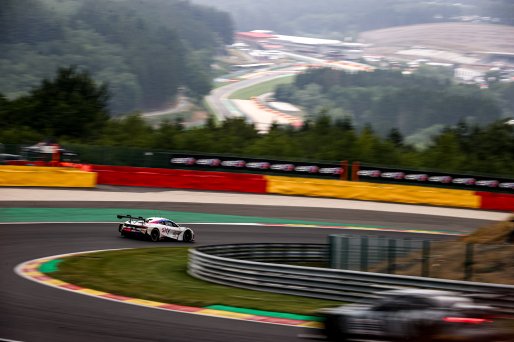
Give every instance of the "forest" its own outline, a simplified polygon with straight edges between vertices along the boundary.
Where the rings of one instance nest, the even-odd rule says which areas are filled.
[[[105,84],[97,84],[88,73],[72,68],[61,68],[53,78],[44,80],[28,94],[12,100],[0,95],[0,142],[7,144],[33,144],[51,137],[62,144],[109,146],[167,151],[187,151],[294,159],[337,161],[344,160],[403,167],[485,174],[496,174],[510,177],[514,176],[514,125],[507,125],[504,120],[497,120],[481,126],[460,121],[455,125],[445,127],[442,132],[434,136],[431,144],[425,150],[418,150],[405,143],[403,136],[395,127],[384,136],[379,135],[370,124],[357,129],[349,117],[334,119],[322,111],[309,119],[301,129],[274,125],[268,134],[259,134],[253,125],[242,118],[228,119],[218,124],[211,116],[204,126],[186,130],[180,122],[165,122],[155,128],[149,125],[137,114],[117,119],[109,116],[108,101],[109,94]]]
[[[490,84],[488,89],[456,84],[449,77],[418,74],[404,75],[396,71],[351,74],[325,69],[311,70],[297,77],[294,84],[278,86],[274,95],[277,99],[301,105],[308,116],[302,129],[274,125],[268,134],[259,134],[253,125],[242,119],[231,119],[217,123],[212,117],[201,127],[186,130],[180,121],[166,121],[156,127],[149,125],[138,115],[120,115],[146,110],[157,109],[172,103],[179,92],[199,100],[211,90],[213,55],[222,52],[223,45],[232,43],[233,24],[229,14],[216,9],[179,0],[2,0],[0,6],[0,143],[5,144],[31,144],[51,138],[62,144],[89,145],[262,156],[286,159],[345,160],[413,168],[427,168],[451,171],[514,175],[514,125],[507,125],[505,117],[514,116],[514,84]],[[317,2],[282,0],[270,1],[264,0],[247,6],[253,15],[268,13],[268,24],[277,18],[291,30],[280,33],[299,33],[296,20],[283,20],[291,15],[310,13],[302,28],[310,30],[308,23],[340,32],[418,23],[435,18],[412,15],[423,6],[441,6],[449,11],[445,16],[465,14],[472,9],[483,14],[486,9],[482,0],[462,0],[463,8],[449,5],[449,1],[412,2],[403,0],[345,0]],[[489,10],[509,5],[504,0],[489,1]],[[249,19],[247,25],[262,25]],[[232,0],[219,0],[220,5]],[[237,0],[241,4],[248,4],[246,0]]]
[[[81,69],[89,71],[96,81],[109,83],[110,96],[108,106],[113,115],[135,111],[158,109],[172,104],[178,91],[186,91],[191,98],[200,98],[210,91],[212,78],[212,58],[224,45],[232,43],[233,27],[231,18],[226,12],[180,0],[128,0],[116,1],[94,0],[1,0],[0,5],[0,93],[11,99],[26,94],[43,79],[51,77],[59,67],[74,65]]]
[[[264,29],[273,30],[281,34],[304,35],[317,35],[339,39],[343,37],[355,37],[360,32],[396,26],[453,21],[460,16],[480,16],[498,18],[503,25],[514,25],[514,3],[510,0],[462,0],[458,1],[448,0],[419,1],[407,0],[326,0],[321,1],[291,0],[193,0],[194,3],[209,5],[228,12],[232,14],[238,31],[246,31],[258,29]]]
[[[307,113],[316,114],[323,110],[333,118],[351,118],[352,122],[360,129],[370,122],[378,133],[384,136],[393,128],[408,136],[463,122],[470,124],[484,125],[509,116],[514,116],[514,83],[491,83],[489,89],[482,89],[475,85],[457,84],[450,78],[428,76],[422,73],[405,75],[396,70],[377,70],[371,73],[362,73],[350,74],[343,71],[327,69],[311,69],[297,76],[294,83],[279,85],[274,92],[277,100],[292,103],[303,107]]]

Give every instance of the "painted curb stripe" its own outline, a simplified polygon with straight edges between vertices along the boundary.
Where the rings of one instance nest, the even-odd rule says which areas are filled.
[[[251,321],[253,322],[301,327],[308,328],[321,328],[320,322],[286,318],[261,316],[253,313],[247,313],[230,311],[211,308],[204,308],[185,306],[123,296],[104,292],[71,284],[49,276],[41,272],[49,267],[48,265],[54,266],[65,257],[90,253],[108,251],[106,250],[100,250],[96,251],[90,251],[60,255],[27,261],[16,266],[15,271],[18,275],[41,284],[76,293],[113,301],[123,303],[170,311],[216,317],[221,318]]]
[[[47,261],[44,263],[39,267],[39,271],[43,273],[49,273],[56,272],[58,269],[58,265],[61,261],[62,263],[62,259],[55,259],[53,260]]]
[[[100,296],[102,297],[118,301],[120,301],[124,302],[129,300],[132,298],[123,296],[107,293]]]
[[[85,288],[87,289],[83,289],[79,291],[82,293],[89,294],[89,295],[102,296],[106,294],[106,293],[101,291]]]
[[[320,321],[321,317],[303,315],[287,313],[268,311],[249,309],[245,308],[228,306],[222,305],[212,305],[205,308],[208,309],[212,309],[217,310],[228,311],[237,313],[248,314],[257,316],[261,316],[281,318],[288,319],[306,321]]]

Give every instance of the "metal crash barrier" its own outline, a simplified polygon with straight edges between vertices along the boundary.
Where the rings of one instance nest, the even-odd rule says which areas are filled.
[[[377,298],[376,292],[406,288],[419,288],[457,291],[470,296],[478,302],[495,306],[507,314],[514,315],[514,286],[506,285],[458,281],[430,278],[344,270],[293,265],[287,263],[305,263],[328,262],[328,245],[320,244],[234,244],[198,247],[189,251],[188,273],[192,276],[203,280],[225,285],[257,290],[346,302],[371,303]]]

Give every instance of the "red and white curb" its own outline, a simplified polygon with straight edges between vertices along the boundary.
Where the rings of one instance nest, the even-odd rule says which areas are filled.
[[[142,299],[129,297],[105,292],[83,287],[68,283],[52,277],[39,271],[40,266],[45,263],[54,260],[76,255],[107,251],[124,250],[125,249],[119,249],[99,250],[50,256],[24,262],[15,267],[15,272],[23,278],[48,286],[80,294],[112,301],[162,310],[184,313],[239,320],[250,321],[261,323],[274,324],[310,328],[321,328],[320,322],[270,317],[203,308],[187,306],[165,303]]]

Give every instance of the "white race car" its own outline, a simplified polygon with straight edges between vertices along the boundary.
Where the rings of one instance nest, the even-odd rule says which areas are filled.
[[[154,217],[144,218],[140,216],[138,217],[134,217],[130,215],[117,215],[117,219],[127,218],[128,220],[120,224],[118,229],[122,237],[123,236],[128,236],[144,238],[156,242],[167,239],[186,242],[193,242],[195,237],[193,230],[190,228],[181,226],[169,219],[160,217]]]

